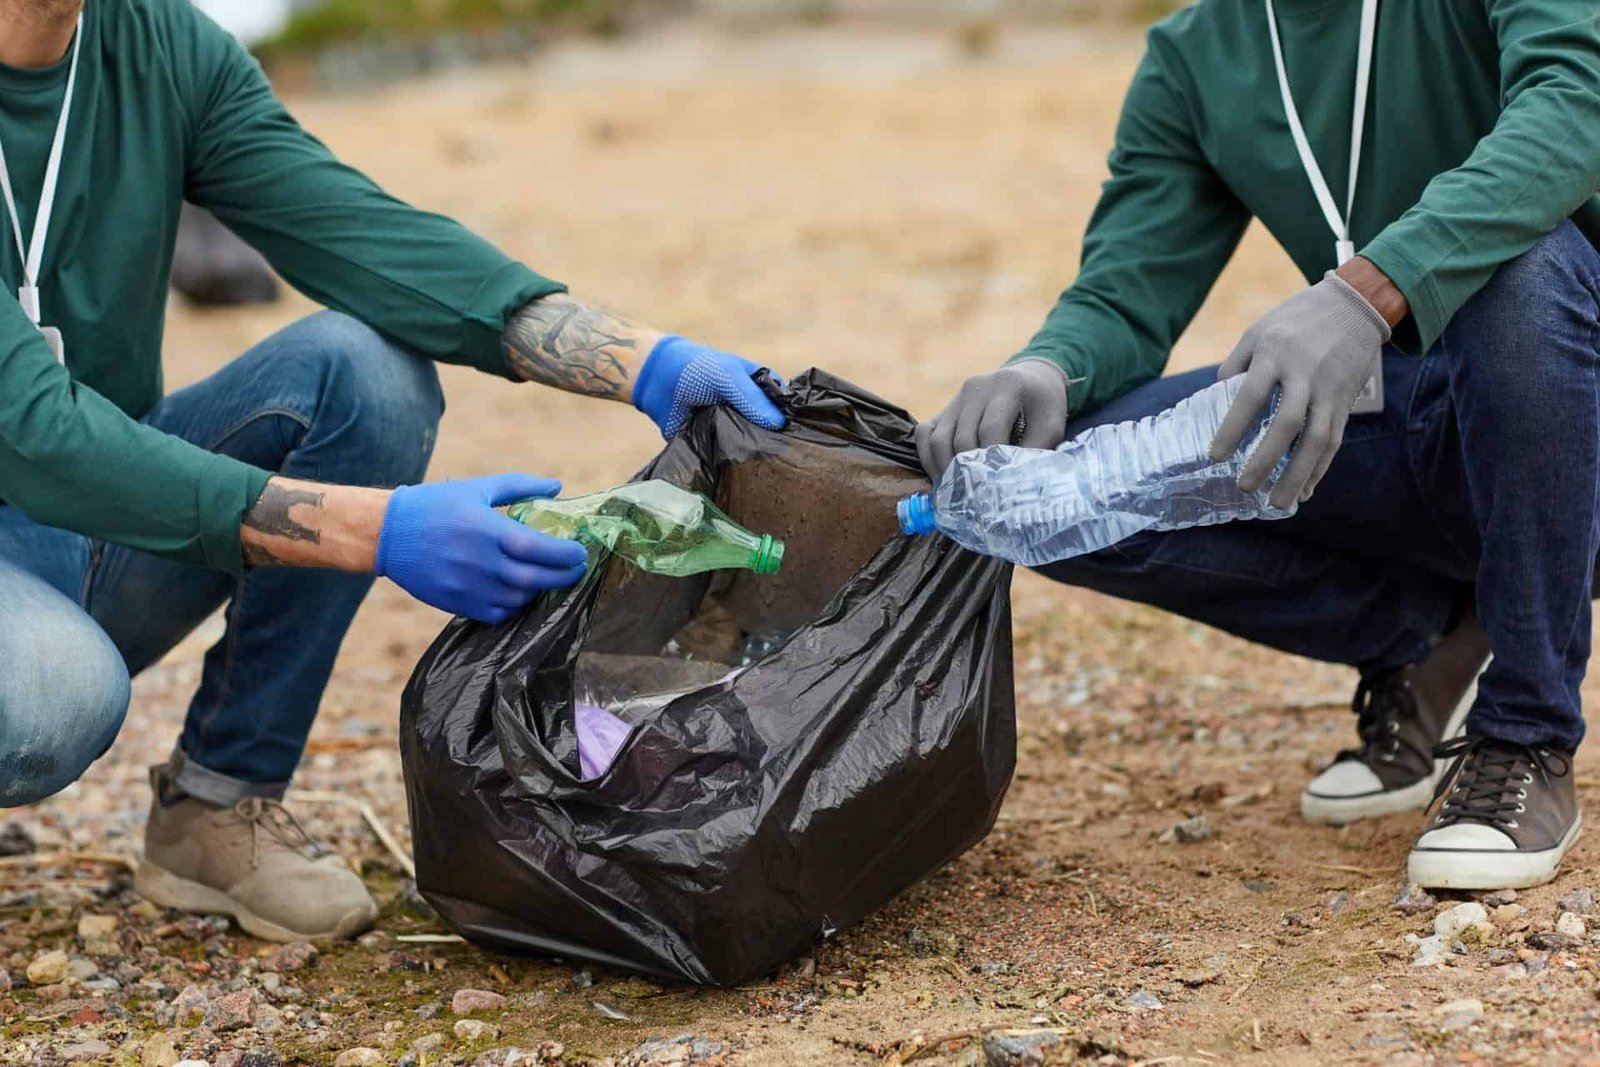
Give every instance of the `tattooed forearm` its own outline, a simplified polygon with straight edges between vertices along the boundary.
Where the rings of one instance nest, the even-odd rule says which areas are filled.
[[[279,539],[313,545],[321,545],[321,530],[307,523],[319,522],[326,495],[324,490],[297,487],[280,479],[274,479],[269,482],[243,522],[241,546],[245,563],[252,568],[293,565],[282,557],[282,546],[274,547]],[[295,507],[303,508],[298,514],[290,514]]]
[[[305,505],[320,510],[325,499],[325,492],[306,490],[283,485],[275,480],[269,482],[254,506],[244,519],[244,525],[269,537],[279,537],[316,544],[321,542],[321,533],[290,514],[290,509],[298,505]]]
[[[613,399],[627,399],[636,363],[640,356],[644,331],[624,319],[585,305],[565,295],[554,295],[531,302],[509,320],[503,336],[509,361],[520,378],[577,393]]]
[[[297,481],[277,475],[271,479],[240,525],[240,543],[245,565],[252,567],[316,567],[358,572],[371,571],[390,494],[388,490]]]

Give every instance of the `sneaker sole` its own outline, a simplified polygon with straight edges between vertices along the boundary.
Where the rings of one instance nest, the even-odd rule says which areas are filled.
[[[356,908],[339,919],[332,929],[321,932],[295,931],[260,917],[227,894],[197,882],[179,877],[147,861],[140,861],[134,876],[134,888],[147,900],[159,906],[204,914],[221,914],[231,916],[244,931],[260,939],[278,942],[327,941],[350,939],[370,926],[375,917],[371,908]]]
[[[1410,785],[1398,789],[1340,797],[1317,794],[1307,789],[1301,793],[1300,809],[1303,820],[1318,825],[1342,826],[1364,819],[1411,811],[1424,811],[1430,806],[1435,786],[1445,770],[1445,761],[1436,760],[1429,776]],[[1476,697],[1477,685],[1476,679],[1457,704],[1440,739],[1441,743],[1454,739],[1463,732],[1466,718]]]
[[[1300,799],[1300,810],[1303,820],[1318,825],[1342,826],[1359,820],[1398,813],[1427,810],[1435,785],[1436,773],[1403,788],[1343,797],[1331,797],[1304,791]]]
[[[1408,862],[1408,880],[1426,888],[1473,890],[1523,889],[1546,884],[1554,879],[1566,854],[1581,834],[1582,820],[1581,812],[1559,845],[1553,848],[1537,852],[1474,850],[1412,849]]]

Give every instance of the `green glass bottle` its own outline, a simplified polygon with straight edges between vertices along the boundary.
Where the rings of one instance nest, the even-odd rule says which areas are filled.
[[[533,499],[510,507],[509,517],[541,532],[609,550],[649,572],[680,577],[721,569],[747,569],[759,574],[775,574],[780,568],[785,544],[768,535],[757,535],[737,524],[701,494],[658,480],[630,483],[608,491],[566,499]]]

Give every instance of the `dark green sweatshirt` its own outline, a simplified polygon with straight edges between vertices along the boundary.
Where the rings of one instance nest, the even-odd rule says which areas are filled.
[[[268,473],[196,448],[136,423],[162,395],[161,349],[169,273],[181,201],[186,198],[210,209],[263,253],[291,284],[321,303],[353,315],[425,356],[510,375],[499,343],[506,316],[526,302],[562,290],[447,219],[407,207],[337,160],[284,111],[257,65],[233,39],[184,0],[87,0],[81,59],[58,193],[42,270],[42,321],[63,330],[68,366],[63,370],[13,298],[23,270],[0,206],[0,497],[39,521],[182,560],[228,570],[240,569],[239,524],[265,484]],[[0,136],[16,191],[25,239],[29,238],[68,74],[68,59],[46,70],[0,69]]]
[[[1395,337],[1408,351],[1424,351],[1495,270],[1571,216],[1592,242],[1600,243],[1600,6],[1593,0],[1381,0],[1352,240],[1406,295],[1413,313]],[[1175,340],[1190,323],[1253,216],[1263,222],[1310,282],[1335,266],[1334,240],[1296,153],[1281,101],[1263,0],[1201,0],[1154,27],[1125,102],[1110,162],[1111,175],[1087,230],[1080,273],[1021,357],[1044,356],[1062,365],[1073,379],[1073,410],[1090,410],[1161,374]],[[1275,0],[1291,88],[1314,153],[1341,209],[1345,202],[1361,0]]]

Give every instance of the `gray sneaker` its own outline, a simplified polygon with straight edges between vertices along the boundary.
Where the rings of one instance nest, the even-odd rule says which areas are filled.
[[[220,809],[188,796],[169,797],[163,768],[152,768],[153,801],[146,831],[144,856],[135,873],[135,887],[149,902],[192,912],[232,915],[247,933],[271,941],[331,940],[353,937],[371,925],[379,911],[360,879],[345,863],[313,842],[290,812],[278,801],[253,797]]]
[[[1454,760],[1435,795],[1440,804],[1409,856],[1409,879],[1425,887],[1466,890],[1522,889],[1553,880],[1565,855],[1581,833],[1582,819],[1572,771],[1572,755],[1544,746],[1519,745],[1483,736],[1469,736],[1440,747],[1438,756]]]
[[[1436,746],[1459,735],[1476,693],[1476,681],[1490,657],[1487,638],[1475,617],[1469,616],[1439,642],[1424,661],[1407,667],[1368,674],[1361,679],[1353,702],[1360,746],[1340,752],[1307,786],[1301,797],[1301,815],[1312,823],[1342,825],[1361,819],[1427,808],[1444,764],[1433,757]]]

